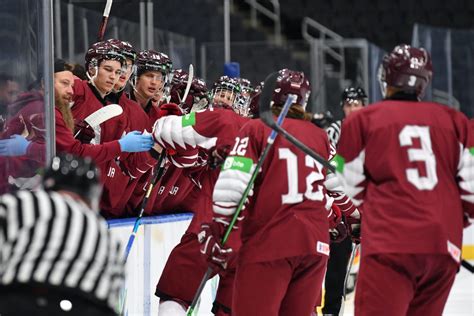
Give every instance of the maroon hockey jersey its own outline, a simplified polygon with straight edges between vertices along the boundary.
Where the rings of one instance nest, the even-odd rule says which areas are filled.
[[[312,254],[329,255],[328,215],[330,214],[324,182],[326,172],[320,164],[283,138],[278,136],[270,150],[255,181],[252,195],[245,211],[241,229],[242,246],[239,253],[239,260],[247,262],[269,261],[289,257]],[[213,193],[213,210],[216,215],[230,215],[234,213],[264,148],[271,130],[259,120],[254,120],[247,123],[238,134],[233,148],[223,167]],[[285,129],[327,160],[330,154],[330,146],[326,133],[310,122],[287,118],[282,125]]]
[[[103,164],[119,156],[121,151],[120,146],[117,140],[99,145],[83,144],[73,136],[72,131],[66,126],[61,113],[57,107],[55,107],[56,133],[56,150],[58,153],[63,152],[70,153],[75,155],[84,157],[89,156],[98,164]]]
[[[232,145],[239,130],[249,119],[240,116],[231,110],[223,109],[214,109],[199,112],[195,112],[182,116],[169,116],[159,119],[155,125],[154,137],[163,147],[172,149],[179,148],[194,148],[198,147],[202,150],[208,150],[218,145]],[[204,172],[200,172],[200,176],[193,174],[193,182],[198,181],[200,186],[192,187],[192,192],[184,197],[180,195],[175,197],[168,196],[168,198],[185,198],[186,201],[175,200],[186,209],[191,209],[195,214],[187,232],[199,233],[201,223],[212,221],[212,194],[215,182],[219,173],[218,169],[214,170],[208,169]],[[188,190],[190,186],[188,178],[186,181]],[[166,204],[170,205],[172,201],[168,200]],[[189,177],[184,172],[182,176]]]
[[[362,246],[364,255],[379,253],[449,254],[459,263],[460,259],[460,249],[462,244],[463,210],[474,216],[474,152],[473,133],[468,131],[468,122],[465,116],[457,111],[436,103],[387,100],[370,106],[352,115],[344,121],[336,158],[338,171],[344,177],[345,191],[353,200],[356,205],[363,205],[362,228]]]

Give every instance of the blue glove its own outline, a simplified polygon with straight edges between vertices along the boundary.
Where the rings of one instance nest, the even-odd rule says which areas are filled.
[[[21,156],[26,154],[27,148],[30,143],[31,142],[27,140],[22,136],[15,134],[16,135],[12,135],[10,139],[6,139],[0,140],[0,156]]]
[[[123,136],[119,141],[120,146],[122,152],[141,152],[150,150],[154,146],[154,142],[151,135],[143,135],[138,131],[133,131]]]

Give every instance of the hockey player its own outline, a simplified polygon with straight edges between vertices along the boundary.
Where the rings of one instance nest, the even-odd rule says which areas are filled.
[[[2,315],[116,315],[120,289],[124,283],[124,267],[122,257],[123,251],[119,242],[108,229],[106,221],[97,213],[101,187],[96,169],[90,158],[77,158],[68,154],[54,157],[43,178],[43,189],[33,192],[22,190],[13,195],[8,194],[0,196],[0,247],[2,251],[0,258],[0,308]]]
[[[361,246],[361,260],[355,299],[355,315],[441,315],[461,260],[463,214],[474,218],[474,181],[473,133],[469,132],[468,121],[463,114],[446,106],[421,100],[432,78],[431,57],[425,49],[402,44],[384,57],[380,69],[380,79],[384,100],[352,114],[343,124],[338,148],[337,169],[345,179],[345,190],[355,203],[363,207]]]
[[[74,80],[74,94],[73,98],[74,104],[71,109],[75,120],[76,135],[82,142],[88,142],[93,135],[94,143],[102,143],[120,139],[123,135],[132,132],[126,112],[104,122],[91,133],[91,128],[83,121],[88,115],[111,103],[105,97],[113,92],[114,87],[125,70],[126,59],[123,53],[123,49],[115,43],[106,41],[92,44],[85,56],[88,81]],[[103,164],[98,164],[104,177],[104,187],[101,202],[101,209],[105,210],[104,215],[122,216],[120,208],[123,196],[130,178],[127,169],[119,159],[115,159]],[[120,212],[111,212],[116,209]],[[134,134],[140,134],[136,130]]]
[[[134,215],[138,212],[137,208],[145,195],[146,190],[143,186],[147,181],[151,174],[152,169],[156,164],[161,148],[156,148],[149,151],[131,155],[129,154],[122,154],[120,158],[121,167],[124,172],[115,180],[120,185],[127,184],[121,196],[121,201],[112,209],[101,210],[115,216],[125,214]],[[130,99],[125,91],[126,86],[129,80],[136,70],[137,53],[128,42],[115,39],[110,39],[106,42],[113,44],[119,48],[121,54],[125,56],[126,62],[125,70],[115,85],[112,93],[107,96],[108,100],[121,106],[127,118],[130,130],[137,130],[144,134],[150,134],[152,128],[148,116],[138,103]]]
[[[194,217],[180,243],[175,247],[170,255],[156,288],[156,294],[160,299],[159,315],[185,315],[186,309],[190,304],[202,278],[208,267],[206,260],[201,256],[198,235],[202,223],[210,221],[212,217],[212,191],[220,169],[204,171],[199,179],[199,187],[194,188],[191,193],[186,196],[183,207],[194,211]],[[154,139],[162,146],[176,148],[181,146],[190,147],[195,147],[208,151],[211,160],[221,160],[228,152],[240,127],[249,120],[234,112],[240,110],[234,107],[234,102],[240,91],[240,86],[236,80],[223,76],[214,85],[210,110],[191,113],[182,117],[174,116],[169,116],[162,118],[156,122],[154,130]],[[226,271],[222,271],[213,311],[217,315],[231,314],[233,279],[234,270],[231,268]],[[240,241],[236,233],[230,242],[238,247]],[[220,163],[211,163],[217,165]]]
[[[352,243],[351,236],[349,236],[339,243],[331,243],[330,248],[331,249],[325,280],[324,305],[322,309],[323,314],[332,315],[338,315],[340,311],[344,290],[344,283],[348,265],[352,250]],[[359,87],[348,87],[343,92],[341,96],[341,106],[346,118],[355,112],[361,109],[365,106],[367,96],[364,90]],[[331,143],[336,149],[341,132],[341,128],[342,120],[338,120],[330,125],[326,130],[328,134]],[[352,203],[345,195],[334,196],[342,211],[353,213],[355,210],[346,211],[346,209],[354,207]],[[330,189],[334,189],[334,182],[338,182],[336,178],[328,181]],[[339,182],[335,186],[339,188]]]
[[[197,148],[192,151],[188,151],[187,156],[190,152],[196,155],[195,160],[181,161],[177,160],[176,155],[170,157],[173,162],[167,166],[166,171],[159,186],[152,193],[149,205],[146,211],[150,214],[160,214],[164,212],[188,211],[192,211],[192,205],[185,201],[190,199],[188,196],[196,186],[198,190],[200,186],[199,178],[201,173],[207,171],[207,150]],[[182,100],[188,80],[188,73],[179,69],[173,72],[173,77],[170,88],[170,102],[179,105],[184,114],[205,110],[209,103],[207,88],[204,81],[198,78],[194,77],[186,100]]]
[[[238,78],[238,81],[241,88],[241,92],[238,97],[236,101],[238,105],[242,108],[247,110],[249,112],[245,113],[241,113],[245,116],[250,116],[250,112],[249,114],[250,109],[249,105],[250,103],[251,97],[254,91],[254,89],[250,81],[250,80],[243,78]]]
[[[74,83],[74,93],[72,110],[75,122],[75,134],[77,138],[88,144],[93,138],[95,143],[99,143],[105,141],[120,139],[124,132],[129,132],[128,122],[124,113],[101,124],[100,128],[93,130],[83,120],[89,115],[106,105],[109,104],[105,97],[110,94],[125,68],[125,57],[121,52],[120,48],[114,44],[105,41],[94,43],[88,50],[85,57],[85,65],[87,72],[88,80],[82,80],[76,79]]]
[[[186,100],[181,100],[181,98],[184,94],[188,79],[189,74],[185,71],[181,69],[178,69],[173,72],[173,78],[171,83],[170,94],[170,102],[177,104],[180,104],[182,110],[184,114],[189,114],[190,112],[194,112],[206,109],[209,104],[208,90],[205,82],[200,78],[194,77],[191,84],[190,91]]]
[[[119,156],[121,152],[143,151],[152,146],[150,136],[139,135],[135,133],[129,133],[121,139],[97,145],[87,144],[83,144],[73,136],[74,125],[71,111],[69,105],[73,96],[73,86],[74,80],[70,65],[61,60],[56,60],[54,66],[55,111],[56,150],[60,153],[64,152],[73,154],[79,156],[89,156],[98,164],[103,164]],[[24,137],[17,134],[6,140],[0,140],[0,156],[17,157],[9,159],[7,165],[14,166],[16,171],[9,175],[16,176],[20,176],[19,172],[25,172],[27,168],[25,166],[34,164],[38,168],[45,165],[46,148],[44,136],[44,116],[40,113],[36,113],[36,117],[32,119],[28,119],[29,125],[24,124],[28,130],[28,137]],[[33,174],[21,174],[24,178]],[[9,128],[9,131],[14,131],[16,128]],[[7,176],[1,178],[7,180]]]
[[[56,151],[68,153],[83,157],[88,156],[92,158],[96,164],[102,165],[118,157],[121,152],[131,152],[144,151],[148,150],[151,146],[147,136],[136,133],[129,133],[118,140],[114,140],[95,145],[89,144],[83,144],[73,136],[74,123],[72,114],[70,108],[70,103],[73,98],[73,86],[74,80],[70,66],[61,60],[56,60],[55,65],[54,85],[55,91],[55,109],[56,131]]]
[[[20,85],[18,82],[13,76],[2,73],[0,73],[0,117],[7,118],[7,116],[17,114],[15,113],[10,113],[8,110],[10,105],[15,102],[20,93]]]
[[[136,65],[137,65],[136,73],[132,79],[133,90],[131,93],[131,98],[137,100],[148,117],[150,124],[150,130],[153,130],[153,123],[158,119],[164,116],[171,115],[182,115],[183,113],[177,104],[169,103],[163,103],[157,100],[164,100],[169,96],[165,93],[169,90],[170,80],[172,73],[172,63],[166,54],[151,50],[146,50],[139,52]],[[167,158],[164,166],[165,170],[159,184],[155,185],[147,204],[146,209],[146,214],[157,214],[167,211],[173,211],[178,209],[167,209],[162,203],[168,194],[175,195],[177,191],[175,183],[180,176],[182,171],[181,168],[193,166],[197,159],[197,149],[193,148],[170,148],[165,149],[167,150]],[[149,185],[150,175],[145,175],[140,178],[138,187],[146,188]],[[156,144],[157,147],[161,148],[160,144]]]
[[[238,255],[231,315],[310,315],[320,293],[329,252],[328,217],[332,216],[323,182],[326,172],[320,164],[305,154],[283,138],[277,137],[267,156],[253,186],[253,193],[235,233],[241,231],[242,244]],[[227,228],[245,189],[249,184],[251,174],[263,150],[271,130],[259,120],[251,120],[238,133],[233,148],[223,167],[213,193],[214,220],[202,232],[203,251],[210,256],[223,260],[222,254],[230,250],[219,244],[224,232]],[[277,116],[289,94],[297,95],[297,101],[291,107],[282,127],[325,158],[329,159],[331,149],[326,132],[304,119],[306,106],[310,91],[310,85],[302,72],[281,70],[273,98],[272,110]]]
[[[131,93],[130,97],[141,105],[150,118],[151,126],[156,120],[158,115],[159,107],[165,96],[165,93],[171,81],[172,67],[172,62],[166,54],[152,50],[145,50],[138,53],[136,74],[133,76],[132,81],[133,90]]]

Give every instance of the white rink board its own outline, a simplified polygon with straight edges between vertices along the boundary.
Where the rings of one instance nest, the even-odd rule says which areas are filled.
[[[472,225],[465,229],[464,228],[463,241],[463,245],[474,245],[474,225]]]
[[[158,315],[159,298],[154,296],[155,288],[169,255],[172,250],[179,242],[190,222],[191,214],[179,214],[177,215],[167,215],[145,218],[137,233],[135,240],[127,261],[127,278],[126,282],[127,300],[127,306],[125,315],[134,316]],[[111,231],[126,245],[132,230],[135,218],[131,219],[117,220],[109,221]],[[213,292],[211,284],[215,284],[216,280],[211,280],[207,285],[203,292],[198,315],[202,316],[213,315],[211,312],[213,297]]]

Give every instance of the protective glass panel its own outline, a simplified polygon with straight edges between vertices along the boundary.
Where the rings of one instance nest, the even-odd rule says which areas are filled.
[[[0,193],[10,192],[20,189],[35,189],[39,183],[39,174],[45,165],[46,157],[44,88],[42,71],[45,64],[43,33],[43,4],[49,1],[7,0],[2,0],[0,4],[0,39],[3,44],[0,54]]]

